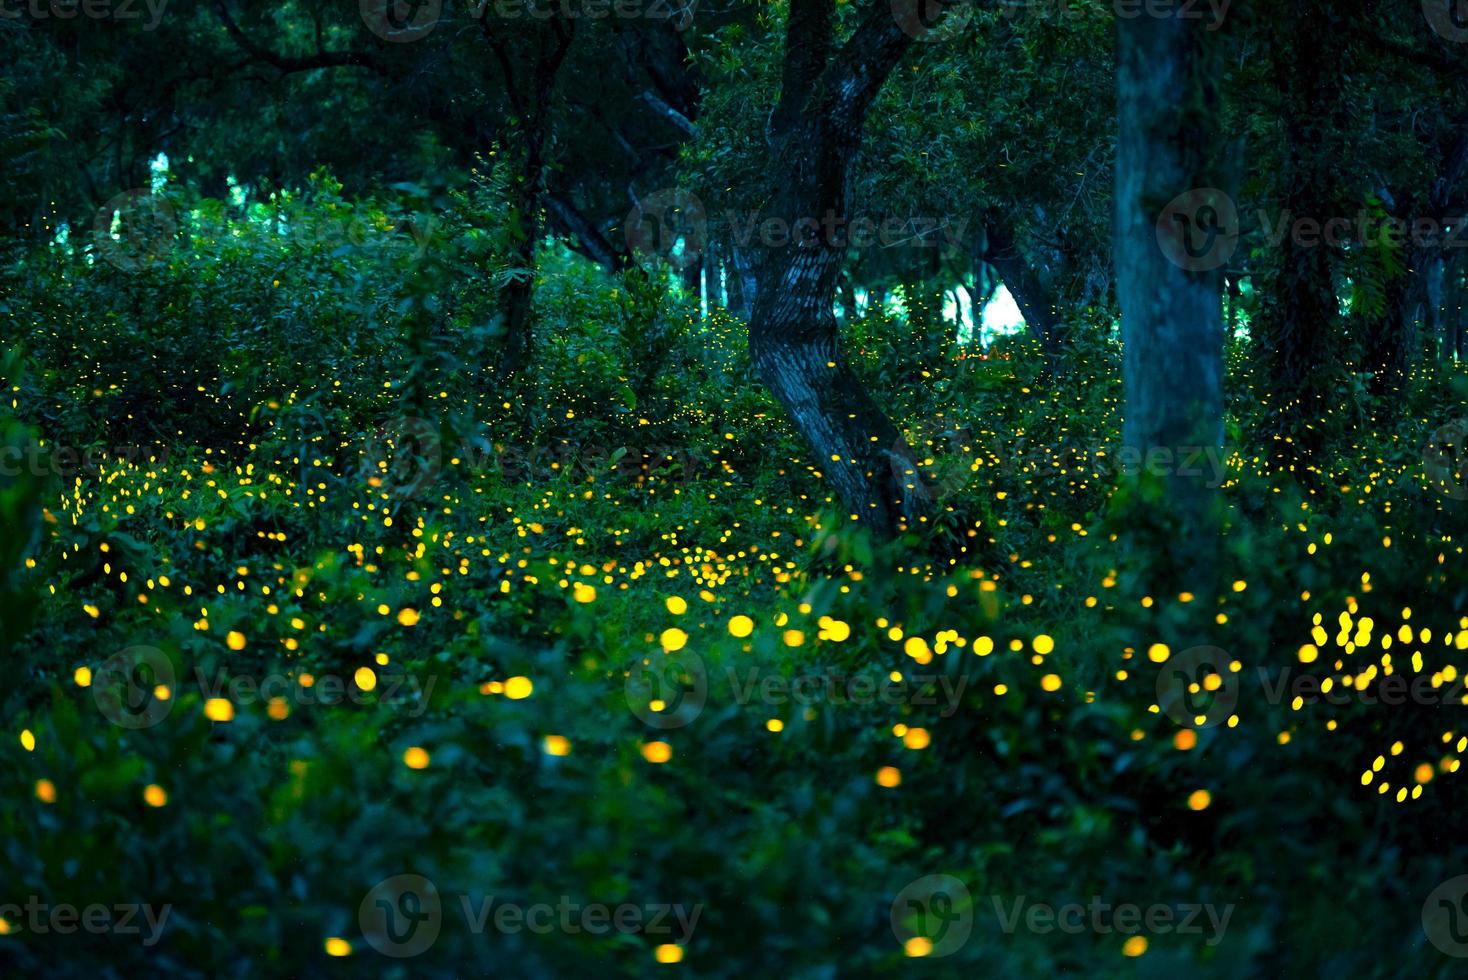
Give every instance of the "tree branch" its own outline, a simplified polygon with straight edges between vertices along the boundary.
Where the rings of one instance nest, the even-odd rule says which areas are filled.
[[[318,25],[318,49],[315,54],[307,56],[290,56],[280,54],[255,42],[243,31],[230,12],[224,0],[216,0],[215,8],[228,33],[238,46],[254,60],[266,62],[284,74],[325,68],[344,67],[355,67],[381,71],[383,67],[370,53],[358,51],[327,51],[319,47],[320,34]]]
[[[641,94],[640,99],[648,105],[663,118],[691,138],[697,137],[697,126],[686,116],[663,99],[656,93],[649,89]]]

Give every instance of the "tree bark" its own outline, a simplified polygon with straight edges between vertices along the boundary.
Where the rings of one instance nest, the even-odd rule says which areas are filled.
[[[812,469],[825,478],[852,518],[887,539],[926,520],[932,504],[904,438],[865,390],[843,354],[832,303],[843,258],[850,162],[858,149],[865,117],[880,89],[911,42],[886,2],[875,5],[841,51],[832,52],[835,0],[792,0],[788,17],[781,97],[771,119],[770,207],[793,228],[808,229],[785,246],[768,248],[762,255],[749,337],[751,357],[760,377],[783,406],[813,452]]]
[[[1269,418],[1262,434],[1271,441],[1271,455],[1280,466],[1294,468],[1298,476],[1308,479],[1307,463],[1318,448],[1322,435],[1321,421],[1343,384],[1344,331],[1334,280],[1331,250],[1319,244],[1302,244],[1297,235],[1286,233],[1260,279],[1260,316],[1254,340],[1268,380]],[[1342,127],[1337,71],[1342,67],[1330,64],[1292,40],[1311,23],[1315,13],[1307,4],[1291,3],[1285,10],[1273,54],[1273,78],[1282,98],[1284,149],[1282,209],[1278,220],[1286,221],[1297,215],[1316,218],[1343,213],[1336,196],[1342,178],[1336,173],[1334,136]]]
[[[1411,365],[1415,362],[1422,346],[1418,328],[1419,312],[1433,303],[1431,277],[1442,260],[1445,242],[1429,236],[1424,240],[1410,242],[1403,247],[1403,260],[1408,268],[1387,284],[1384,314],[1367,324],[1365,366],[1372,374],[1370,391],[1379,398],[1378,414],[1386,419],[1394,413],[1399,400],[1392,396],[1404,388]],[[1455,190],[1468,164],[1468,120],[1459,119],[1451,131],[1456,134],[1444,156],[1441,171],[1428,193],[1410,196],[1403,202],[1407,220],[1426,218],[1442,227],[1457,204]],[[1430,314],[1423,318],[1436,333]]]
[[[1384,415],[1393,415],[1395,396],[1404,388],[1408,370],[1418,347],[1418,314],[1427,292],[1423,266],[1431,262],[1421,250],[1409,249],[1405,257],[1410,267],[1386,284],[1383,313],[1367,322],[1365,365],[1371,376],[1368,388],[1374,397],[1387,400],[1378,406]]]
[[[533,306],[538,246],[544,230],[541,213],[545,200],[543,185],[545,169],[544,153],[555,82],[570,46],[575,21],[554,20],[539,29],[535,60],[531,68],[528,92],[521,92],[507,46],[499,39],[490,34],[490,45],[497,58],[507,94],[514,112],[521,118],[521,168],[511,202],[518,225],[514,233],[510,259],[519,273],[504,284],[499,297],[504,329],[500,357],[495,373],[500,381],[525,370],[533,351]]]
[[[992,213],[984,216],[985,244],[977,258],[991,266],[1009,291],[1026,323],[1035,334],[1046,354],[1050,369],[1054,371],[1065,343],[1063,327],[1058,317],[1056,300],[1033,266],[1025,260],[1018,248],[1012,228],[1007,221]]]
[[[758,292],[757,276],[754,257],[736,246],[731,248],[731,265],[730,280],[731,312],[747,315],[753,308]]]
[[[1222,441],[1222,342],[1221,263],[1179,261],[1179,253],[1164,251],[1159,225],[1170,232],[1169,204],[1185,194],[1196,194],[1197,207],[1181,216],[1201,221],[1205,207],[1221,204],[1206,192],[1220,183],[1216,156],[1220,150],[1218,68],[1215,40],[1196,20],[1145,16],[1119,20],[1115,262],[1122,317],[1124,394],[1123,446],[1161,478],[1164,502],[1192,533],[1171,535],[1162,540],[1179,559],[1200,544],[1213,495],[1206,481],[1210,468],[1184,465],[1200,451],[1219,451]]]

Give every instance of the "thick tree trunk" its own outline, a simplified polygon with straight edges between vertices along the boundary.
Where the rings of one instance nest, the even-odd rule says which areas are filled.
[[[898,25],[887,3],[876,4],[842,51],[831,53],[835,0],[792,0],[788,21],[781,100],[771,118],[772,169],[769,175],[772,213],[806,232],[763,253],[750,328],[750,351],[756,371],[782,405],[813,452],[811,467],[825,478],[852,517],[884,538],[925,520],[932,503],[904,439],[864,389],[842,351],[832,302],[843,257],[848,173],[870,104],[912,40]]]
[[[811,467],[827,480],[851,516],[881,535],[890,536],[922,519],[928,507],[927,495],[902,436],[865,391],[861,383],[848,366],[840,344],[830,301],[840,254],[828,249],[809,249],[793,256],[779,278],[777,288],[763,289],[750,330],[751,354],[758,372],[816,454]]]
[[[1270,416],[1262,435],[1271,440],[1271,455],[1280,466],[1294,467],[1297,475],[1308,479],[1307,462],[1319,447],[1323,420],[1342,386],[1344,337],[1332,266],[1331,250],[1320,243],[1304,243],[1295,235],[1286,231],[1260,279],[1260,315],[1253,341],[1266,370]],[[1345,212],[1337,205],[1332,135],[1341,125],[1337,67],[1289,39],[1308,28],[1314,13],[1308,6],[1288,5],[1273,54],[1275,83],[1282,94],[1282,117],[1285,145],[1281,222],[1296,216],[1316,218]]]
[[[1117,150],[1115,256],[1122,321],[1125,413],[1123,443],[1131,455],[1160,479],[1169,506],[1193,533],[1171,536],[1167,544],[1179,557],[1204,534],[1205,515],[1212,505],[1207,466],[1196,466],[1197,452],[1220,451],[1222,439],[1222,341],[1221,252],[1197,253],[1196,226],[1184,223],[1177,244],[1193,250],[1164,249],[1163,235],[1174,233],[1174,217],[1201,224],[1223,203],[1207,190],[1219,183],[1218,77],[1212,39],[1195,19],[1144,17],[1119,21],[1118,72],[1119,141]],[[1193,194],[1180,214],[1171,212],[1180,195]]]

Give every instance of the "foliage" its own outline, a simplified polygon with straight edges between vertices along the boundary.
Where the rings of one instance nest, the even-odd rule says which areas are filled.
[[[185,976],[385,970],[440,976],[510,964],[519,975],[644,974],[668,942],[697,975],[734,976],[765,966],[795,976],[910,974],[888,920],[894,895],[924,874],[955,874],[971,889],[973,938],[928,972],[1267,973],[1325,961],[1365,975],[1433,969],[1410,901],[1382,904],[1374,896],[1425,894],[1461,857],[1456,843],[1428,855],[1415,843],[1451,820],[1455,758],[1438,713],[1270,702],[1246,685],[1233,724],[1195,731],[1154,710],[1157,642],[1229,649],[1247,672],[1293,666],[1319,621],[1430,629],[1436,676],[1463,646],[1460,514],[1422,476],[1423,421],[1360,439],[1329,462],[1332,490],[1305,493],[1240,450],[1226,461],[1229,598],[1216,610],[1131,591],[1143,542],[1115,514],[1120,358],[1103,328],[1080,329],[1075,365],[1047,384],[1038,347],[1022,336],[985,350],[917,344],[892,357],[904,325],[874,318],[851,325],[852,350],[928,459],[924,476],[944,491],[944,527],[966,549],[946,568],[876,547],[841,524],[774,405],[752,385],[738,321],[722,312],[701,320],[652,275],[606,278],[567,253],[542,263],[538,296],[542,352],[525,394],[484,389],[471,349],[492,316],[483,284],[496,255],[493,191],[348,200],[325,175],[306,191],[242,206],[171,196],[181,227],[157,264],[125,274],[91,242],[30,252],[12,274],[5,331],[25,344],[31,369],[6,368],[13,411],[54,449],[109,448],[51,488],[42,537],[6,536],[5,606],[35,612],[5,701],[3,858],[13,893],[80,905],[146,901],[172,908],[156,947],[129,936],[65,936],[68,964],[122,975],[144,964]],[[1225,942],[1154,933],[1143,960],[1128,959],[1119,934],[1003,932],[992,901],[1082,901],[1235,903]],[[464,916],[492,895],[498,903],[671,904],[701,911],[690,933],[473,930]],[[429,877],[445,900],[442,933],[430,950],[399,965],[375,952],[357,915],[376,883],[409,872]],[[175,679],[159,723],[130,729],[108,721],[116,654],[153,649]],[[648,707],[643,668],[705,675],[704,708],[682,725]],[[1410,416],[1434,424],[1463,414],[1468,398],[1426,365],[1415,379]],[[7,935],[2,954],[21,971],[55,962],[60,935]],[[27,475],[0,488],[7,514],[35,515],[40,484]],[[1260,407],[1242,384],[1230,403],[1236,428]],[[896,700],[851,697],[897,673]],[[1380,754],[1390,795],[1359,785]],[[1395,802],[1427,763],[1426,793]]]

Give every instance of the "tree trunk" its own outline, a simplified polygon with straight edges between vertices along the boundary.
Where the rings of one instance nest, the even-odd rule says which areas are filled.
[[[532,327],[531,317],[539,235],[539,198],[528,181],[540,178],[540,167],[527,165],[523,179],[527,184],[517,196],[515,208],[519,224],[512,250],[512,261],[519,273],[502,287],[499,298],[504,330],[499,362],[496,368],[497,377],[502,380],[523,370],[529,362],[532,348]]]
[[[1406,383],[1407,372],[1414,357],[1418,343],[1417,319],[1419,310],[1427,293],[1424,267],[1432,262],[1422,250],[1409,248],[1404,257],[1410,267],[1386,284],[1384,308],[1379,316],[1370,317],[1365,327],[1365,350],[1363,366],[1371,375],[1368,387],[1372,395],[1382,400],[1377,407],[1379,415],[1386,416],[1393,414],[1397,399]]]
[[[491,40],[513,110],[522,118],[521,169],[511,203],[517,218],[510,258],[520,273],[504,285],[499,296],[504,328],[501,354],[495,373],[499,381],[521,372],[529,363],[533,347],[532,316],[538,245],[543,234],[541,214],[544,199],[543,182],[545,166],[544,151],[555,81],[571,43],[574,21],[553,20],[538,31],[536,55],[527,92],[520,91],[509,53],[502,40]]]
[[[832,53],[835,0],[792,0],[788,17],[781,98],[771,118],[770,202],[775,215],[810,232],[763,253],[749,336],[753,365],[813,451],[812,469],[824,476],[851,517],[884,538],[925,520],[932,504],[904,439],[864,389],[842,353],[832,301],[845,250],[844,239],[850,162],[859,147],[862,125],[873,100],[911,42],[886,3],[876,4],[841,51]]]
[[[1197,453],[1221,449],[1223,397],[1221,272],[1227,243],[1207,241],[1217,247],[1200,253],[1195,231],[1209,219],[1208,207],[1223,212],[1219,180],[1218,72],[1214,38],[1195,19],[1147,17],[1119,20],[1115,259],[1122,317],[1125,451],[1160,478],[1164,507],[1176,515],[1187,533],[1165,536],[1161,543],[1183,568],[1210,542],[1204,527],[1213,502],[1207,466],[1196,466]]]
[[[1404,245],[1403,256],[1407,269],[1388,284],[1384,314],[1368,325],[1365,366],[1372,374],[1370,389],[1376,396],[1394,396],[1404,389],[1410,368],[1423,347],[1418,329],[1419,310],[1431,310],[1423,318],[1435,336],[1436,299],[1433,284],[1434,276],[1440,277],[1445,243],[1429,237],[1426,241]],[[1468,166],[1468,119],[1459,120],[1455,127],[1456,135],[1444,157],[1438,177],[1428,193],[1408,197],[1404,202],[1403,214],[1424,216],[1441,226],[1449,220],[1450,211],[1462,205],[1455,197],[1455,188]],[[1385,418],[1393,414],[1400,400],[1394,397],[1381,397],[1378,409],[1379,416]],[[1413,203],[1425,200],[1425,206]]]
[[[1015,301],[1026,323],[1034,333],[1046,354],[1050,370],[1054,370],[1065,344],[1063,325],[1058,318],[1055,299],[1031,264],[1025,261],[1016,244],[1012,227],[1005,220],[990,212],[984,216],[986,246],[977,257],[994,269]]]
[[[849,323],[858,318],[856,296],[856,286],[850,275],[840,276],[839,287],[840,300],[845,321]]]
[[[753,308],[758,292],[757,278],[754,258],[747,252],[736,247],[731,247],[732,264],[730,285],[731,305],[731,312],[737,312],[741,315],[747,315]]]
[[[1344,334],[1334,278],[1331,250],[1320,243],[1303,243],[1294,233],[1281,234],[1275,253],[1256,282],[1259,289],[1258,327],[1252,331],[1256,351],[1266,370],[1269,416],[1262,433],[1278,466],[1293,468],[1298,478],[1310,480],[1308,462],[1319,447],[1323,432],[1322,423],[1344,384]],[[1336,66],[1323,60],[1293,40],[1310,27],[1318,11],[1294,1],[1283,9],[1272,55],[1274,81],[1282,99],[1281,112],[1284,140],[1280,221],[1345,213],[1336,195],[1341,181],[1336,168],[1334,135],[1344,127]]]

